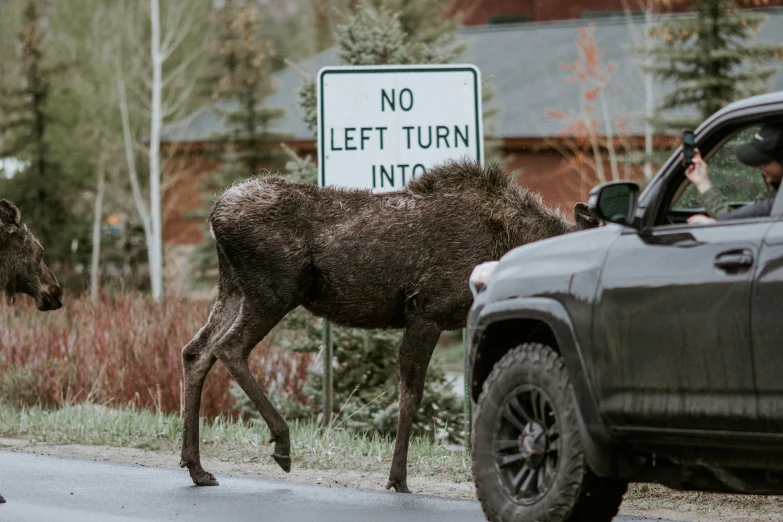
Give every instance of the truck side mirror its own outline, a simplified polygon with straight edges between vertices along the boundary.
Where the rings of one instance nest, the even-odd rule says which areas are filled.
[[[639,187],[636,183],[627,181],[615,181],[602,184],[592,189],[589,194],[588,207],[591,214],[596,218],[606,222],[610,222],[628,226],[632,225],[636,209],[639,191]]]

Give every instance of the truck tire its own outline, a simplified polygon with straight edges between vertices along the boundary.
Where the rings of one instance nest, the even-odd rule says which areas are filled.
[[[492,522],[577,522],[583,520],[594,522],[610,522],[617,512],[628,484],[626,480],[598,477],[590,471],[585,461],[574,397],[567,371],[560,356],[550,347],[540,344],[523,344],[505,354],[494,367],[484,384],[478,403],[474,432],[473,470],[478,498],[487,519]]]

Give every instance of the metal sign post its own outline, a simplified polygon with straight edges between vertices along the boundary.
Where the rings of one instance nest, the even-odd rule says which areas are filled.
[[[462,332],[463,342],[464,366],[464,418],[465,448],[469,454],[472,450],[473,405],[470,392],[471,384],[468,380],[468,370],[467,366],[468,362],[467,343],[467,336],[466,329],[463,328]]]
[[[324,320],[323,325],[323,365],[324,370],[323,383],[323,422],[324,426],[330,426],[333,409],[333,369],[332,365],[333,359],[333,350],[332,327],[331,322]]]

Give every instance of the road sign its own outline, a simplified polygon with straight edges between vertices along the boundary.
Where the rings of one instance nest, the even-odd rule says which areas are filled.
[[[423,65],[363,66],[327,67],[320,70],[317,76],[319,185],[371,189],[375,192],[399,190],[411,179],[421,175],[427,168],[450,159],[468,158],[483,162],[483,140],[480,72],[474,65]]]

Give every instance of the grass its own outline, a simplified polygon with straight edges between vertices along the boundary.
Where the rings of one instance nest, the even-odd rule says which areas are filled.
[[[181,443],[182,421],[177,415],[157,414],[149,410],[125,408],[115,409],[97,405],[83,404],[55,409],[48,409],[37,406],[18,409],[0,401],[0,437],[30,439],[37,442],[128,447],[157,451],[178,452]],[[340,429],[338,425],[330,429],[307,422],[291,423],[292,457],[294,465],[304,469],[359,472],[388,471],[393,451],[393,442],[390,438]],[[271,452],[270,435],[265,425],[228,418],[220,417],[210,421],[202,421],[200,436],[203,455],[233,462],[255,461]],[[436,476],[455,482],[471,481],[469,454],[464,451],[450,449],[437,441],[427,438],[414,437],[411,441],[409,453],[409,473],[419,476]]]

